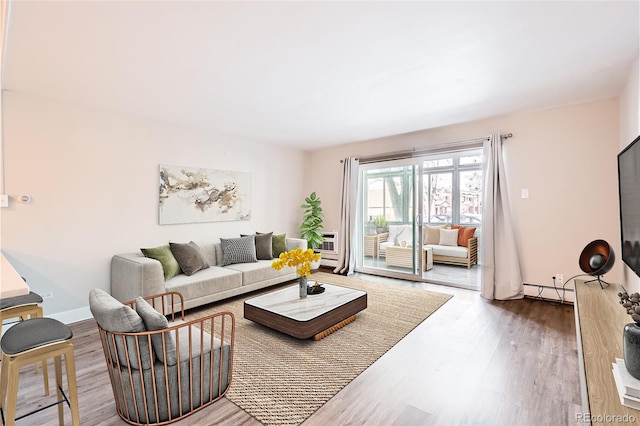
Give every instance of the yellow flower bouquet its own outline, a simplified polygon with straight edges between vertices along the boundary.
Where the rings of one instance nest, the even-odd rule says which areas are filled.
[[[313,249],[302,250],[300,247],[295,249],[281,253],[278,259],[274,260],[272,263],[272,269],[279,270],[286,266],[293,267],[297,267],[296,272],[301,277],[305,277],[309,276],[312,268],[311,263],[320,261],[320,253],[314,253]]]

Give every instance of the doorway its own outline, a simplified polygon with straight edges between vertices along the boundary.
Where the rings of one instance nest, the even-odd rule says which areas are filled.
[[[360,165],[359,174],[360,221],[356,267],[359,272],[418,281],[426,281],[473,289],[480,289],[481,272],[480,261],[470,268],[454,265],[434,263],[426,244],[425,227],[460,225],[476,228],[475,236],[481,241],[482,227],[482,149],[476,148],[450,152],[444,152],[390,161],[365,163]]]

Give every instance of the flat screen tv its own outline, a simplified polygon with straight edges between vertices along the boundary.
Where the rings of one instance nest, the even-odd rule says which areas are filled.
[[[618,156],[619,205],[620,209],[620,222],[622,257],[623,261],[640,277],[640,135],[635,140],[628,145]]]

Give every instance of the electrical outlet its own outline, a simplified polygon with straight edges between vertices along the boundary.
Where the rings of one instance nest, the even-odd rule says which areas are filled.
[[[53,298],[53,292],[45,292],[47,293],[42,293],[41,296],[43,299]]]
[[[561,286],[564,284],[563,275],[564,274],[556,274],[555,277],[555,282],[556,286]]]

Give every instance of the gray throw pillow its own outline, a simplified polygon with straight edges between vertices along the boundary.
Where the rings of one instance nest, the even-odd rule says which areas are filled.
[[[222,266],[239,263],[244,263],[257,262],[255,240],[255,235],[236,238],[220,238],[222,248],[223,258]]]
[[[274,234],[271,231],[272,237],[272,256],[277,259],[280,255],[280,254],[287,251],[286,240],[286,233],[282,234]],[[264,233],[256,232],[257,235],[260,235]]]
[[[185,275],[189,276],[200,270],[208,268],[209,266],[201,249],[195,242],[191,241],[188,243],[179,243],[169,242],[170,249],[180,267],[180,268]]]
[[[135,332],[146,331],[145,325],[141,317],[133,309],[123,304],[101,289],[94,288],[90,291],[89,296],[90,309],[95,320],[104,330],[115,332]],[[140,367],[135,348],[135,341],[133,337],[126,337],[126,349],[120,338],[115,338],[116,348],[111,348],[112,353],[117,353],[121,366],[127,366],[127,354],[132,368],[139,369]],[[142,368],[147,370],[151,365],[151,360],[149,356],[149,348],[146,337],[138,337],[138,344],[140,349]]]
[[[137,296],[135,305],[136,311],[142,319],[148,331],[160,330],[168,328],[169,323],[166,317],[154,309],[153,306],[140,296]],[[151,336],[151,342],[156,355],[160,361],[168,365],[173,365],[177,364],[175,339],[172,332],[164,332],[164,348],[163,346],[162,335],[158,334]]]
[[[273,259],[272,240],[273,232],[263,234],[259,234],[255,235],[256,256],[258,260],[269,260]],[[247,235],[241,234],[241,237],[249,236]]]

